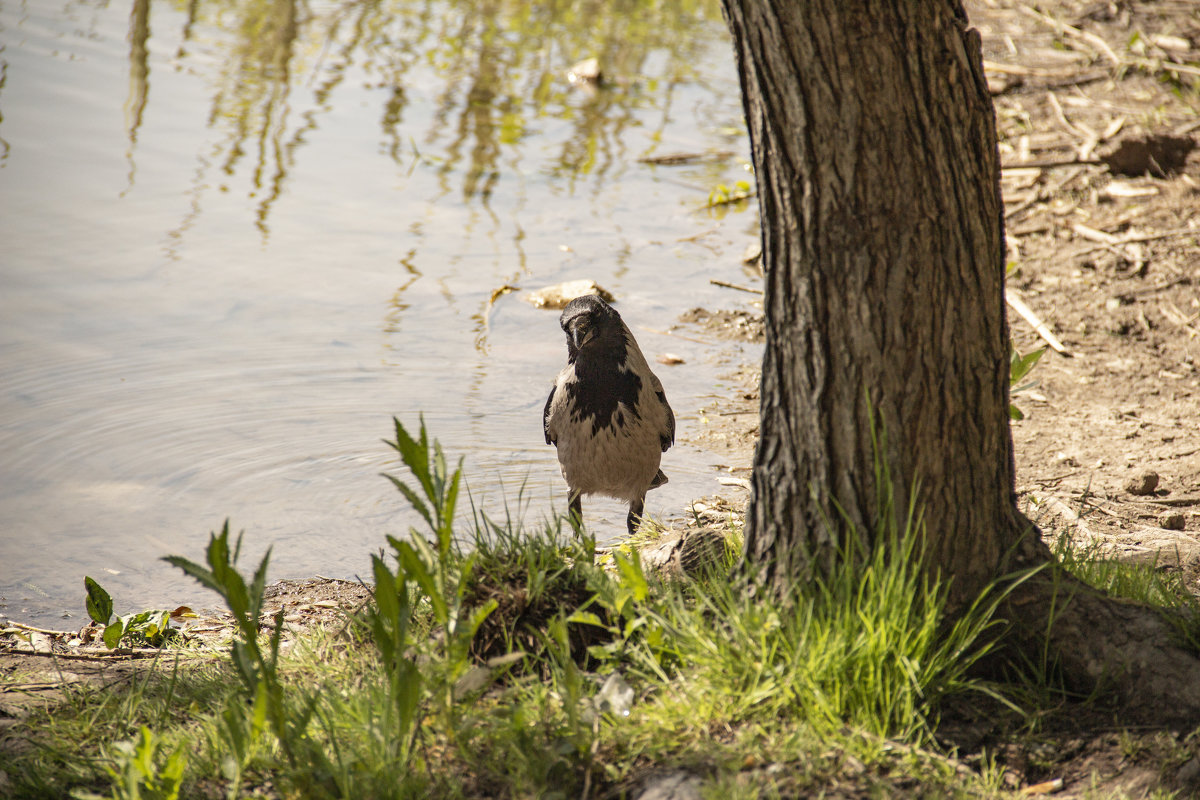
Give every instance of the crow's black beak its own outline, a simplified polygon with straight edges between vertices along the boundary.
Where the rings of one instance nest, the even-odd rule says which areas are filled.
[[[584,320],[577,318],[571,322],[569,332],[576,349],[581,348],[595,336],[595,329]]]

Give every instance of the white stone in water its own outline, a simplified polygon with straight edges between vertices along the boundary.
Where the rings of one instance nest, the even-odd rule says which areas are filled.
[[[612,294],[598,285],[594,280],[576,280],[569,281],[530,292],[525,298],[530,303],[536,307],[550,309],[562,309],[572,300],[578,297],[590,294],[598,296],[606,302],[612,303],[614,299]]]

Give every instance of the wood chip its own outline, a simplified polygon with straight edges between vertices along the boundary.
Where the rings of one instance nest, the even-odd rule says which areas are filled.
[[[1107,244],[1117,244],[1121,241],[1119,237],[1104,232],[1084,225],[1081,223],[1076,223],[1071,226],[1073,231],[1078,235],[1091,241]]]
[[[1153,196],[1159,194],[1159,189],[1154,186],[1135,186],[1129,183],[1122,181],[1111,181],[1101,192],[1102,195],[1110,198],[1119,199]]]
[[[1063,779],[1059,778],[1034,784],[1025,787],[1021,790],[1021,794],[1026,795],[1041,795],[1052,794],[1061,791],[1064,785]]]

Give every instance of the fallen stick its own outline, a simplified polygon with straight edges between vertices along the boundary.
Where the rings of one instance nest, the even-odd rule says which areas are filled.
[[[1047,343],[1055,351],[1066,357],[1072,357],[1072,355],[1059,340],[1030,308],[1014,291],[1005,289],[1005,298],[1007,302],[1022,318],[1026,320]]]
[[[195,654],[187,654],[176,651],[163,651],[148,649],[121,650],[110,653],[79,653],[44,651],[33,651],[21,649],[14,649],[8,652],[16,653],[25,656],[35,656],[69,660],[100,662],[119,662],[142,659],[165,657],[174,657],[189,660],[199,660],[212,657]]]
[[[1011,220],[1017,215],[1043,199],[1054,196],[1058,192],[1065,188],[1068,184],[1084,172],[1087,165],[1083,164],[1069,169],[1058,181],[1046,188],[1045,192],[1034,191],[1031,196],[1012,208],[1005,211],[1005,221]]]
[[[6,625],[23,630],[42,634],[54,637],[65,637],[77,635],[77,633],[68,631],[60,631],[44,629],[9,620]]]
[[[743,286],[715,279],[710,279],[710,283],[720,287],[738,290],[749,293],[759,294],[763,294],[762,290]]]
[[[1196,496],[1190,497],[1164,498],[1147,499],[1139,498],[1132,499],[1128,502],[1175,507],[1184,507],[1196,505],[1200,505],[1200,497]]]
[[[1017,10],[1044,24],[1076,39],[1090,44],[1098,49],[1117,67],[1123,66],[1122,60],[1112,49],[1105,40],[1098,36],[1071,25],[1062,22],[1025,5],[1018,5]]]
[[[1109,245],[1123,244],[1121,237],[1116,236],[1087,226],[1080,223],[1076,223],[1071,226],[1072,231],[1083,238],[1102,244]]]
[[[1180,236],[1190,236],[1188,235],[1200,236],[1200,230],[1193,228],[1181,228],[1149,234],[1136,235],[1120,237],[1117,243],[1121,244],[1139,242],[1147,242]]]
[[[1051,158],[1006,164],[1002,164],[1001,169],[1006,170],[1029,169],[1046,169],[1079,165],[1101,165],[1105,162],[1095,158],[1082,159],[1078,157],[1069,158]]]

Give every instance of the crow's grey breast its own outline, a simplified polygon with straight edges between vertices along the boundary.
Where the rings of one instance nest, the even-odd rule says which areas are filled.
[[[668,481],[659,468],[661,454],[673,444],[675,420],[659,379],[651,371],[632,334],[617,312],[600,298],[590,295],[574,299],[564,309],[559,322],[567,337],[568,364],[558,375],[545,406],[543,418],[546,443],[556,445],[562,473],[568,485],[571,512],[581,514],[581,494],[605,494],[630,503],[627,524],[631,534],[643,512],[645,492]]]

